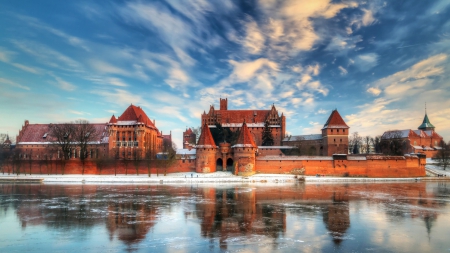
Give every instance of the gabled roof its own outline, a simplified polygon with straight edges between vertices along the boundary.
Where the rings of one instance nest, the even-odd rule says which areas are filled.
[[[193,133],[192,129],[191,128],[187,129],[184,133],[185,135],[189,135]]]
[[[235,146],[253,147],[257,147],[255,143],[252,135],[249,130],[245,121],[244,122],[241,129],[240,134],[237,141]]]
[[[429,130],[430,128],[434,129],[435,128],[434,125],[431,124],[428,118],[427,114],[425,114],[422,124],[418,127],[418,129],[423,130]]]
[[[24,130],[21,136],[17,141],[18,144],[38,144],[42,143],[42,144],[51,142],[56,140],[50,134],[52,125],[58,125],[56,124],[28,124]],[[103,143],[107,143],[108,133],[107,128],[105,123],[101,124],[89,124],[95,127],[98,134],[97,139],[93,142]]]
[[[135,105],[130,105],[122,114],[118,119],[118,121],[134,121],[143,123],[148,126],[156,128],[153,123],[145,113],[142,109],[141,107],[133,106]]]
[[[323,129],[332,128],[349,128],[348,126],[342,118],[337,110],[338,109],[336,109],[332,111],[332,112],[324,126]]]
[[[209,128],[205,123],[202,127],[200,136],[197,144],[197,148],[215,148],[217,147],[215,143]]]
[[[301,135],[286,137],[283,140],[283,142],[294,141],[292,142],[299,141],[316,140],[322,140],[323,137],[322,134],[311,134],[307,135]]]
[[[381,138],[384,139],[391,139],[406,138],[410,137],[415,136],[419,137],[419,135],[410,129],[407,129],[403,130],[392,130],[384,132]]]

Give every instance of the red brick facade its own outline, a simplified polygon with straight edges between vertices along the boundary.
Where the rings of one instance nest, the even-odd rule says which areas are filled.
[[[429,121],[427,114],[426,113],[422,125],[419,126],[418,130],[407,129],[403,130],[393,130],[383,133],[382,139],[389,140],[399,140],[402,144],[404,154],[415,153],[420,153],[424,154],[428,157],[434,157],[438,152],[441,148],[441,142],[443,141],[443,137],[438,134],[435,130],[435,128]]]
[[[274,145],[279,146],[285,136],[286,126],[286,119],[283,113],[280,115],[273,104],[270,110],[228,110],[228,99],[220,99],[220,110],[215,110],[214,106],[211,105],[208,113],[204,112],[201,116],[201,126],[205,123],[210,127],[214,127],[217,122],[224,127],[228,127],[232,131],[240,130],[244,121],[246,122],[250,132],[257,146],[262,146],[262,135],[264,127],[264,124],[267,120],[271,129],[274,141]]]

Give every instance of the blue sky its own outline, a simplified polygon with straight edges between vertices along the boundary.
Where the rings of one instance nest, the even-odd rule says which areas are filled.
[[[0,6],[0,133],[8,132],[12,136],[16,136],[26,118],[32,123],[66,122],[82,118],[94,122],[107,122],[113,113],[118,117],[130,103],[142,106],[150,118],[156,119],[156,126],[166,134],[171,130],[177,145],[181,147],[181,133],[187,127],[200,125],[200,114],[212,104],[218,108],[219,97],[228,97],[228,109],[270,109],[271,103],[287,116],[287,132],[292,135],[318,133],[333,109],[337,108],[350,127],[362,135],[380,135],[386,130],[416,128],[422,123],[425,102],[429,117],[436,129],[446,140],[450,140],[450,1],[332,1],[324,0],[280,1],[272,0],[250,1],[177,1],[23,1],[3,0]]]

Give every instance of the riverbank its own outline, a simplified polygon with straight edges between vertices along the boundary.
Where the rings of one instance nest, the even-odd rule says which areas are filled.
[[[119,175],[115,176],[111,175],[22,175],[0,175],[0,182],[24,183],[35,182],[39,182],[47,184],[64,183],[106,184],[110,183],[114,184],[118,183],[135,184],[145,184],[149,183],[153,184],[194,183],[264,183],[269,182],[273,183],[294,182],[302,181],[309,182],[363,182],[386,181],[416,181],[422,178],[374,178],[352,177],[327,177],[297,176],[289,174],[257,174],[246,177],[236,176],[228,172],[218,172],[205,174],[192,172],[193,173],[170,173],[165,176],[153,174],[149,177],[148,175]]]

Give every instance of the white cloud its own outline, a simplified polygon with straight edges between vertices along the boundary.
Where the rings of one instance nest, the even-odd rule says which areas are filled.
[[[120,79],[118,78],[109,78],[107,82],[112,85],[114,86],[123,87],[127,87],[128,85]]]
[[[26,90],[30,90],[30,88],[28,86],[22,85],[16,82],[3,78],[0,77],[0,83],[1,83],[14,87],[20,88]]]
[[[252,54],[257,54],[261,52],[264,46],[265,40],[265,39],[257,24],[253,19],[246,24],[246,36],[243,42],[244,47]]]
[[[58,76],[52,75],[55,79],[57,82],[58,86],[60,89],[68,91],[72,91],[76,89],[76,86],[66,81],[59,77]]]
[[[5,62],[9,62],[11,58],[11,57],[13,54],[13,52],[6,50],[0,47],[0,61]]]
[[[447,54],[437,54],[419,62],[407,69],[396,73],[387,77],[381,79],[371,84],[368,90],[368,92],[380,90],[380,92],[384,90],[388,91],[388,94],[398,94],[398,87],[402,87],[403,91],[426,86],[430,82],[432,81],[432,77],[443,74],[444,72],[444,63],[447,62]],[[417,81],[421,79],[424,80]]]
[[[379,58],[378,54],[374,53],[369,53],[365,54],[361,54],[359,55],[354,59],[355,65],[360,71],[365,72],[378,65],[378,58]]]
[[[17,63],[13,63],[10,65],[14,65],[13,66],[20,69],[34,74],[38,74],[40,73],[38,69],[32,67],[26,66],[22,64]]]
[[[339,71],[340,69],[341,75],[346,75],[348,72],[344,67],[340,66],[338,67]]]
[[[367,89],[367,92],[371,93],[372,95],[377,96],[381,93],[381,90],[379,88],[373,87],[369,87],[371,88]]]

